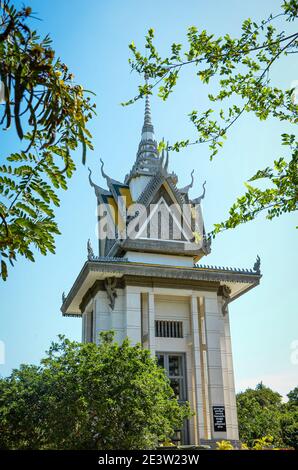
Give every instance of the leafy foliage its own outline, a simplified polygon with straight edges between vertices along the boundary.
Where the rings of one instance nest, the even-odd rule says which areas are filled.
[[[273,441],[273,437],[269,435],[270,436],[265,436],[254,441],[253,450],[262,450],[270,448],[272,448]]]
[[[292,150],[292,157],[289,162],[282,157],[275,161],[273,169],[268,167],[264,170],[260,170],[248,181],[251,182],[262,179],[269,183],[271,187],[264,189],[260,189],[249,184],[246,184],[247,192],[242,196],[238,198],[229,211],[230,216],[226,221],[216,225],[212,233],[213,237],[217,233],[223,230],[235,227],[241,223],[254,219],[260,211],[267,210],[266,218],[270,220],[284,213],[297,210],[298,204],[298,143],[295,139],[294,135],[283,134],[283,144],[289,146]]]
[[[281,428],[282,438],[285,445],[292,447],[298,451],[298,410],[296,405],[296,409],[292,408],[289,412],[284,414],[281,418]]]
[[[297,387],[288,393],[287,398],[288,396],[288,401],[286,405],[286,410],[285,414],[281,417],[281,426],[283,441],[285,444],[298,450],[298,387]]]
[[[95,106],[81,86],[73,83],[74,77],[60,58],[55,58],[55,53],[51,46],[51,40],[47,35],[43,40],[27,24],[31,14],[31,9],[25,7],[18,11],[7,0],[0,5],[0,54],[1,58],[0,73],[2,100],[0,111],[0,122],[7,132],[14,123],[17,135],[24,144],[24,149],[7,157],[6,162],[0,165],[0,238],[1,276],[5,280],[7,276],[7,259],[12,265],[18,254],[34,262],[32,244],[42,253],[55,252],[54,237],[59,231],[55,220],[53,208],[59,205],[58,189],[67,189],[67,179],[73,175],[75,164],[70,154],[81,144],[82,148],[82,159],[85,164],[87,147],[92,150],[91,135],[86,126],[87,121],[93,116]]]
[[[221,441],[216,442],[216,449],[219,450],[226,450],[224,451],[234,450],[234,448],[230,441],[223,440]]]
[[[298,387],[296,387],[296,388],[289,392],[288,396],[287,394],[288,399],[288,403],[289,407],[296,406],[298,407]]]
[[[179,405],[164,371],[141,345],[131,346],[128,339],[121,344],[113,342],[113,333],[107,332],[101,334],[100,345],[92,343],[82,344],[60,337],[60,342],[52,344],[46,358],[42,360],[40,366],[23,365],[9,377],[0,380],[0,449],[96,449],[100,450],[123,449],[149,449],[157,446],[158,442],[168,439],[190,414],[188,405]]]
[[[258,450],[268,447],[291,447],[298,448],[298,406],[289,399],[287,404],[282,403],[281,396],[261,383],[257,385],[256,389],[248,389],[244,392],[237,394],[237,407],[239,426],[240,440],[245,443],[251,448]],[[288,397],[295,395],[295,390],[289,393]]]
[[[223,37],[217,37],[192,25],[188,30],[187,35],[188,46],[184,51],[182,44],[173,43],[168,57],[161,57],[154,45],[154,30],[150,29],[145,39],[146,56],[141,53],[133,42],[129,46],[133,57],[129,61],[132,69],[151,78],[155,82],[139,87],[139,93],[134,99],[122,104],[127,106],[147,94],[151,94],[158,85],[158,95],[165,101],[174,90],[183,67],[191,67],[203,83],[208,85],[213,80],[219,89],[217,93],[207,95],[213,107],[206,110],[192,110],[188,117],[195,127],[198,138],[194,141],[186,139],[173,143],[170,148],[177,151],[189,145],[208,143],[211,159],[216,155],[223,145],[230,129],[246,113],[252,113],[261,121],[272,118],[291,124],[298,124],[298,107],[293,98],[293,90],[283,90],[271,83],[270,71],[274,63],[281,58],[298,52],[298,32],[288,35],[284,29],[278,30],[272,25],[277,18],[286,22],[294,22],[298,15],[298,0],[284,1],[278,14],[270,16],[258,24],[249,18],[243,22],[241,36],[234,38],[227,34]],[[293,155],[288,159],[282,158],[275,161],[273,167],[259,171],[250,179],[252,181],[262,178],[274,187],[263,191],[248,185],[246,194],[237,200],[230,210],[229,220],[217,225],[211,235],[253,219],[262,211],[266,211],[268,220],[287,212],[295,211],[298,207],[297,161],[297,143],[292,135],[283,134],[283,143],[290,146]]]

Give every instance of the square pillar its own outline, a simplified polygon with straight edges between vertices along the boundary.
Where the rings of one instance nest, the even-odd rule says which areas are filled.
[[[154,293],[149,291],[148,296],[148,345],[152,355],[153,357],[155,354],[155,310]]]
[[[85,311],[82,315],[82,343],[85,343],[86,341],[86,315]]]
[[[237,409],[235,389],[234,376],[233,362],[232,357],[232,350],[230,330],[229,314],[227,308],[227,312],[224,318],[224,329],[225,333],[226,353],[227,382],[226,386],[228,391],[227,400],[229,405],[230,415],[230,425],[228,430],[227,438],[234,440],[239,440],[238,420],[237,413]]]
[[[92,316],[91,320],[92,324],[92,342],[97,343],[98,343],[98,337],[96,331],[96,318],[97,320],[96,313],[96,307],[97,309],[96,303],[97,303],[95,299],[93,299],[92,306]]]
[[[211,439],[211,419],[210,415],[209,394],[209,384],[208,363],[207,348],[206,331],[205,310],[205,306],[204,297],[198,298],[199,324],[200,351],[201,365],[202,392],[203,403],[204,421],[204,439]]]
[[[206,332],[207,340],[207,349],[209,376],[209,387],[210,409],[212,428],[212,438],[216,440],[227,439],[232,439],[237,435],[236,428],[233,432],[233,427],[231,409],[231,399],[235,392],[234,388],[232,387],[230,374],[232,370],[231,358],[229,357],[230,341],[226,316],[222,312],[222,298],[211,294],[205,297]],[[226,430],[215,430],[213,420],[213,407],[222,407],[224,405],[226,426]],[[235,396],[232,401],[234,404],[234,424],[235,422]]]
[[[127,286],[125,289],[125,300],[126,322],[126,336],[131,340],[131,344],[134,345],[137,343],[141,343],[141,295],[139,291],[133,287]]]
[[[197,431],[196,444],[199,444],[200,438],[204,437],[205,426],[204,419],[204,408],[203,404],[202,383],[202,377],[200,348],[199,329],[198,301],[198,296],[192,295],[190,301],[191,299],[191,312],[192,334],[192,343],[193,360],[194,382],[195,402],[196,404],[195,409],[194,426]]]
[[[112,329],[111,316],[110,307],[109,307],[107,295],[105,291],[99,291],[96,295],[94,312],[95,322],[96,320],[95,327],[95,342],[98,343],[99,341],[99,337],[100,333],[104,331],[108,331]]]

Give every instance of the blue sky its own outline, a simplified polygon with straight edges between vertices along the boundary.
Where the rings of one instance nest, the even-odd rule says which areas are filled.
[[[114,178],[121,180],[132,166],[140,137],[144,104],[140,101],[131,107],[123,108],[118,103],[135,96],[140,77],[130,73],[128,45],[132,40],[141,47],[146,30],[152,26],[156,32],[156,42],[161,52],[167,53],[170,43],[184,40],[187,27],[195,25],[217,35],[239,35],[242,20],[248,17],[259,20],[279,11],[280,1],[271,0],[243,2],[239,0],[214,1],[174,0],[152,0],[144,4],[134,0],[97,0],[27,1],[42,21],[33,22],[41,34],[51,33],[56,51],[74,74],[77,82],[96,92],[98,115],[91,124],[95,151],[88,154],[88,164],[93,170],[93,178],[104,187],[104,182],[99,171],[99,158],[104,158],[106,171]],[[219,236],[213,243],[212,252],[202,263],[251,268],[258,253],[261,257],[263,278],[261,285],[230,305],[230,314],[236,385],[237,390],[254,385],[261,380],[284,395],[298,383],[298,366],[291,358],[293,343],[298,340],[297,309],[297,223],[295,214],[289,214],[269,223],[262,218]],[[62,291],[68,291],[86,259],[86,241],[90,237],[96,247],[95,226],[96,201],[88,182],[87,168],[81,165],[78,152],[76,174],[69,184],[69,191],[61,194],[61,206],[57,211],[57,218],[62,234],[57,240],[56,254],[45,257],[37,254],[35,264],[20,259],[9,275],[7,282],[0,285],[1,306],[0,339],[5,345],[5,363],[0,365],[0,374],[6,375],[21,363],[37,363],[53,339],[60,333],[79,340],[81,333],[81,320],[62,317],[60,311]],[[252,116],[245,116],[232,130],[223,150],[213,162],[209,162],[208,149],[204,146],[195,146],[171,155],[170,166],[178,174],[181,187],[189,183],[191,170],[195,168],[195,183],[192,196],[200,195],[203,180],[207,179],[207,191],[203,206],[206,228],[210,231],[212,224],[222,220],[236,197],[244,191],[243,183],[258,169],[269,165],[275,157],[283,155],[279,134],[294,129],[274,121],[260,122]],[[206,95],[212,89],[201,85],[190,69],[183,72],[176,91],[166,103],[155,97],[151,101],[153,121],[157,139],[165,138],[171,142],[196,135],[187,118],[187,113],[195,108],[203,110],[208,106]],[[294,56],[274,66],[272,77],[279,86],[286,88],[297,78],[297,65]],[[12,131],[5,139],[3,151],[7,154],[16,148],[15,136]]]

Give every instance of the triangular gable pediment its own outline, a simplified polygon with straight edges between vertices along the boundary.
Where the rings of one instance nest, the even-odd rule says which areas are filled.
[[[191,210],[189,204],[184,204],[177,190],[168,178],[160,177],[163,175],[156,175],[148,184],[138,201],[138,204],[142,204],[143,208],[142,213],[138,219],[138,224],[134,223],[133,229],[128,234],[128,238],[157,240],[178,241],[192,243],[194,242],[194,236],[193,232]]]
[[[193,236],[190,225],[183,223],[183,218],[180,209],[178,209],[177,204],[170,204],[164,197],[160,197],[160,199],[155,203],[150,204],[144,216],[140,218],[140,222],[135,237],[137,239],[143,239],[160,240],[182,242],[193,242]]]
[[[160,186],[155,192],[152,196],[149,202],[149,204],[156,204],[162,197],[164,200],[168,205],[169,206],[176,205],[182,209],[183,204],[183,200],[180,198],[178,196],[174,190],[173,186],[170,185],[168,180],[165,179]]]
[[[138,204],[142,204],[147,207],[149,204],[153,203],[156,198],[160,192],[163,186],[167,192],[170,196],[174,203],[178,203],[181,207],[185,201],[183,197],[179,192],[172,180],[170,175],[166,175],[162,172],[158,172],[149,182],[144,189],[137,202]]]

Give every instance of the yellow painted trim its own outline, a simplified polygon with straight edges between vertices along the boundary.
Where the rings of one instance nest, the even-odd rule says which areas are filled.
[[[125,203],[127,209],[132,203],[133,202],[132,199],[131,195],[130,190],[129,188],[119,188],[119,189],[121,196],[125,197]]]

